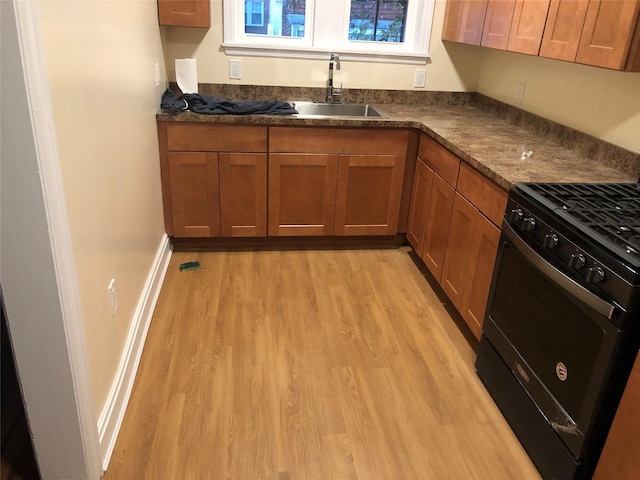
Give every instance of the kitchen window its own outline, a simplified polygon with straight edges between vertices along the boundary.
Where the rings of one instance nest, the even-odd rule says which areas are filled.
[[[299,58],[325,58],[331,52],[339,53],[343,59],[424,64],[429,54],[429,44],[435,0],[244,0],[224,0],[224,46],[226,54]]]

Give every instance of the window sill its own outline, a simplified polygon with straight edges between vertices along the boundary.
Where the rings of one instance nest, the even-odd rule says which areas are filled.
[[[309,48],[288,48],[247,44],[235,44],[223,43],[223,47],[226,55],[302,59],[324,60],[328,58],[332,52],[340,55],[341,60],[377,63],[389,63],[402,64],[425,65],[430,57],[428,53],[387,52],[381,51],[374,52],[356,51],[346,51],[339,48],[333,50],[329,49]]]

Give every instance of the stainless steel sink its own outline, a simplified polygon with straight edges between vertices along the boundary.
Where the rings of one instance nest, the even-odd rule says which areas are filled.
[[[300,116],[316,116],[329,117],[338,116],[361,117],[383,117],[383,115],[372,106],[368,104],[344,104],[318,103],[306,101],[291,101],[290,104],[298,111]]]

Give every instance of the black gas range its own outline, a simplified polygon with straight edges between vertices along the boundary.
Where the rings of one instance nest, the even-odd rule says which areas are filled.
[[[589,478],[592,474],[640,343],[640,184],[519,183],[510,191],[476,365],[479,375],[544,478],[563,479]]]

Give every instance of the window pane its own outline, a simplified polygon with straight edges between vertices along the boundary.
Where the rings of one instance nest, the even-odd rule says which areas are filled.
[[[245,33],[271,36],[278,37],[304,37],[305,28],[305,22],[306,0],[245,0]]]
[[[349,30],[349,40],[355,40],[385,42],[404,42],[408,0],[351,0]]]

